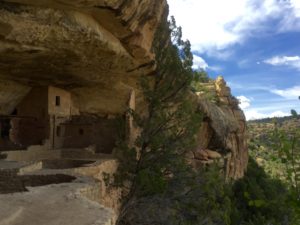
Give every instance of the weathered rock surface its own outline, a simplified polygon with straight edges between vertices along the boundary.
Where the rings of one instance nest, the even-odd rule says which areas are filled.
[[[0,225],[56,225],[61,224],[84,225],[110,225],[114,223],[115,217],[114,213],[109,209],[95,202],[89,200],[80,194],[80,190],[85,188],[86,184],[81,181],[81,183],[63,184],[57,184],[39,187],[29,188],[29,192],[0,195],[1,208],[0,213]]]
[[[209,101],[204,95],[204,93],[199,93],[197,99],[198,104],[200,111],[204,112],[205,116],[202,126],[198,134],[198,141],[197,148],[194,152],[196,165],[200,165],[202,164],[196,161],[200,161],[205,164],[221,158],[224,163],[224,169],[226,177],[235,179],[243,177],[245,171],[247,167],[248,158],[248,154],[246,138],[246,124],[245,117],[242,110],[238,106],[239,103],[237,99],[232,96],[230,89],[222,77],[218,77],[215,82],[205,85],[211,88],[208,91],[214,95],[216,102]]]
[[[73,1],[69,0],[60,1],[56,0],[43,1],[29,0],[5,0],[0,2],[0,106],[0,115],[10,113],[21,98],[27,94],[26,90],[33,86],[51,85],[64,88],[72,92],[76,97],[81,112],[114,114],[123,113],[126,108],[126,102],[130,93],[137,85],[138,78],[142,74],[148,74],[152,72],[155,66],[153,62],[154,56],[151,49],[154,34],[159,21],[166,11],[166,1],[154,0],[111,1],[103,0]],[[2,89],[4,82],[17,82],[13,88]],[[15,91],[18,86],[22,87],[16,94]]]
[[[166,13],[166,0],[88,0],[84,1],[74,0],[2,0],[0,4],[0,115],[9,115],[32,87],[50,85],[60,87],[71,92],[74,102],[81,113],[114,115],[124,113],[128,105],[128,101],[134,90],[136,101],[136,111],[141,106],[138,83],[139,77],[144,74],[150,74],[155,70],[154,56],[151,51],[151,47],[155,31],[161,19]],[[216,82],[208,84],[218,103],[211,102],[200,95],[197,99],[197,103],[206,116],[198,136],[198,148],[189,157],[197,162],[208,164],[217,159],[223,159],[227,178],[237,178],[242,177],[247,166],[248,155],[245,137],[245,118],[243,112],[239,109],[237,100],[231,96],[230,89],[222,78],[218,78]]]
[[[48,86],[60,87],[70,92],[77,113],[103,115],[114,118],[118,114],[124,114],[128,106],[139,111],[142,104],[138,81],[141,75],[151,74],[155,69],[154,54],[150,51],[157,26],[166,13],[166,0],[31,0],[1,0],[0,5],[0,116],[9,116],[33,87]],[[50,224],[114,224],[114,214],[110,209],[119,210],[119,190],[111,190],[105,185],[103,173],[111,175],[116,170],[117,164],[115,160],[105,160],[91,166],[75,168],[73,172],[92,179],[96,184],[79,180],[69,183],[30,188],[30,192],[7,195],[0,195],[0,224]],[[230,89],[222,78],[218,78],[215,83],[209,83],[208,87],[217,100],[216,104],[199,95],[196,100],[196,104],[205,114],[203,124],[198,134],[198,147],[187,156],[197,166],[209,164],[215,161],[222,162],[227,178],[241,178],[247,165],[248,156],[245,135],[245,118],[238,106],[238,101],[231,96]],[[7,152],[7,158],[16,161],[36,161],[36,163],[22,168],[21,173],[55,173],[40,168],[42,164],[39,160],[63,158],[72,159],[92,158],[92,151],[44,151],[31,149],[25,152]],[[131,128],[129,142],[133,145],[134,139],[139,132]],[[128,120],[129,127],[132,127],[132,120]]]
[[[117,168],[117,162],[111,156],[91,153],[73,149],[61,151],[58,150],[54,151],[35,149],[28,151],[15,151],[7,153],[9,159],[14,161],[6,161],[0,160],[0,225],[22,225],[47,224],[55,225],[60,224],[85,225],[110,225],[115,224],[116,218],[120,205],[120,190],[106,186],[104,173],[108,176],[113,176]]]

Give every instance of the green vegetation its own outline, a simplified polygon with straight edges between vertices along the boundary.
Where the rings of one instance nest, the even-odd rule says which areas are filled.
[[[284,169],[285,180],[289,186],[291,190],[295,193],[295,198],[300,200],[300,144],[299,140],[300,136],[300,129],[291,129],[286,131],[277,126],[276,125],[273,135],[273,149],[277,150],[278,157],[284,165]]]
[[[197,90],[197,87],[203,85],[203,83],[207,83],[211,81],[208,76],[208,74],[203,70],[199,70],[201,71],[196,71],[192,72],[195,74],[193,76],[194,78],[191,84],[192,88],[196,90]]]
[[[287,207],[293,210],[298,220],[297,222],[290,224],[300,224],[299,215],[300,217],[300,149],[300,135],[299,118],[296,111],[292,110],[292,117],[287,117],[279,122],[277,119],[273,119],[272,123],[266,123],[260,122],[258,123],[250,122],[249,127],[251,138],[249,144],[250,154],[271,177],[280,181],[285,186],[288,191],[289,199],[289,203]]]
[[[279,178],[288,184],[292,187],[297,186],[297,174],[298,174],[300,146],[299,144],[300,130],[298,126],[300,121],[297,117],[292,117],[280,124],[277,120],[273,120],[273,123],[249,123],[249,130],[251,138],[249,143],[250,153],[263,167],[271,176]]]
[[[231,217],[233,225],[266,225],[270,224],[275,225],[297,225],[295,218],[295,214],[292,207],[290,205],[290,194],[287,188],[280,180],[272,178],[268,175],[265,172],[251,157],[249,163],[248,170],[244,178],[236,182],[233,186],[232,190],[233,196],[232,200],[233,210]]]
[[[226,183],[217,165],[204,169],[194,170],[186,161],[183,155],[194,146],[194,138],[200,126],[202,119],[202,114],[195,109],[190,92],[202,90],[203,82],[209,83],[207,76],[203,71],[195,73],[192,69],[192,57],[189,41],[181,41],[181,28],[177,27],[173,18],[170,23],[162,24],[157,33],[153,48],[156,55],[157,71],[154,77],[145,76],[140,80],[147,107],[147,114],[140,115],[133,111],[129,110],[134,119],[136,126],[140,128],[141,132],[135,143],[135,147],[129,147],[126,142],[120,141],[117,153],[120,163],[118,171],[114,178],[114,184],[122,188],[122,205],[117,225],[170,225],[255,225],[297,225],[295,214],[296,207],[291,207],[291,203],[297,204],[297,201],[293,201],[291,191],[282,182],[267,175],[264,171],[254,160],[250,160],[248,171],[244,178],[234,183]],[[270,137],[264,144],[268,145],[273,142]],[[252,148],[255,152],[254,147],[260,145],[260,143],[252,143]],[[111,178],[107,177],[105,182],[109,183]],[[255,154],[261,154],[257,150]]]
[[[268,123],[273,123],[274,119],[278,122],[277,123],[281,124],[285,122],[285,121],[289,121],[293,118],[295,118],[295,116],[291,115],[290,116],[278,117],[258,119],[256,120],[251,120],[247,123],[255,123],[255,124],[259,123],[263,124]],[[299,118],[300,118],[298,114],[297,116]]]
[[[181,28],[176,27],[174,19],[170,23],[160,25],[153,48],[156,54],[157,72],[154,77],[143,77],[141,81],[144,96],[147,103],[147,115],[140,116],[131,110],[131,114],[137,126],[141,128],[141,135],[136,139],[135,148],[129,148],[125,144],[121,144],[119,153],[120,163],[119,172],[115,178],[116,182],[123,187],[123,205],[117,224],[167,224],[166,220],[171,224],[180,224],[184,221],[198,220],[194,217],[198,204],[191,195],[197,187],[197,176],[185,162],[184,155],[194,144],[193,138],[199,127],[203,116],[196,110],[191,100],[190,89],[194,76],[192,68],[192,55],[189,41],[181,41]],[[187,211],[182,209],[188,208],[192,209]]]

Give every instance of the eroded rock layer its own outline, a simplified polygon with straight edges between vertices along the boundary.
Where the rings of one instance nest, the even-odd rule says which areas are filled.
[[[161,19],[167,14],[166,0],[88,0],[84,1],[74,0],[5,0],[0,2],[0,115],[9,116],[34,87],[47,86],[55,86],[70,92],[72,99],[72,107],[82,114],[89,114],[107,116],[124,114],[131,99],[132,93],[135,93],[135,109],[139,110],[141,98],[139,92],[138,83],[140,76],[153,73],[155,67],[154,56],[151,50],[154,34]],[[206,116],[198,136],[198,147],[193,153],[192,157],[196,163],[209,163],[217,159],[223,159],[227,177],[236,178],[242,177],[247,164],[247,150],[245,136],[245,118],[238,106],[237,100],[231,96],[230,90],[223,79],[219,78],[215,83],[208,83],[209,88],[214,94],[217,101],[214,103],[200,96],[197,103]]]
[[[46,1],[24,0],[9,0],[0,2],[0,85],[8,80],[29,88],[33,86],[46,86],[51,85],[60,87],[70,90],[78,99],[78,103],[81,112],[94,113],[109,113],[113,114],[122,113],[125,109],[130,91],[137,86],[138,77],[142,74],[149,74],[154,70],[153,54],[150,50],[156,28],[162,16],[166,10],[166,2],[158,0],[152,1],[148,0],[116,1],[99,0],[77,1],[66,0],[62,1],[54,0]],[[18,105],[19,97],[8,98],[4,96],[13,94],[16,90],[8,88],[4,91],[0,90],[0,114],[6,114],[13,109],[14,105]],[[27,94],[24,90],[23,97]]]
[[[200,111],[204,112],[205,116],[202,126],[198,134],[198,141],[197,148],[190,157],[195,165],[198,166],[209,164],[217,160],[224,168],[226,178],[230,178],[237,179],[243,177],[245,171],[247,167],[248,157],[248,153],[246,137],[246,120],[243,112],[239,107],[239,101],[231,95],[231,91],[222,77],[218,77],[216,81],[206,84],[206,91],[203,93],[198,93],[198,100],[197,100]],[[209,93],[214,99],[214,101],[208,100],[206,94]]]

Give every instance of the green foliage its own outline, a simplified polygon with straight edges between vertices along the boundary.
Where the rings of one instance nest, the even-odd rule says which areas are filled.
[[[297,118],[298,117],[298,113],[293,109],[292,108],[291,113],[292,116]]]
[[[227,225],[231,224],[230,221],[230,211],[231,213],[230,200],[229,196],[230,190],[225,183],[223,178],[220,174],[220,170],[216,166],[212,166],[205,170],[200,170],[196,172],[191,176],[182,178],[182,176],[178,177],[182,179],[176,181],[176,183],[171,187],[176,187],[178,195],[181,196],[177,200],[179,208],[178,211],[181,215],[185,215],[186,224],[222,224]],[[174,224],[182,224],[178,222]],[[178,218],[175,219],[178,221]]]
[[[202,70],[198,71],[193,71],[193,76],[194,78],[191,86],[196,90],[197,90],[197,86],[202,83],[208,83],[210,80],[206,71]]]
[[[291,197],[290,200],[290,205],[297,213],[298,223],[300,223],[300,128],[292,128],[288,130],[283,129],[278,127],[276,127],[273,134],[273,138],[274,142],[273,147],[278,153],[278,158],[284,166],[283,168],[284,174],[284,180],[287,184],[289,188]],[[297,117],[296,112],[294,116]]]
[[[297,127],[289,127],[285,129],[275,124],[275,128],[272,137],[273,141],[272,145],[273,149],[277,152],[278,158],[281,162],[281,163],[285,165],[284,170],[285,168],[285,180],[288,184],[291,190],[295,195],[295,199],[300,202],[300,129]],[[297,123],[297,112],[294,110],[290,110],[294,118],[294,122]]]
[[[278,117],[267,118],[252,120],[248,121],[249,124],[254,123],[262,123],[260,124],[267,123],[271,123],[275,120],[274,119],[278,122],[276,123],[282,124],[284,122],[288,121],[294,117],[293,115],[288,115],[290,116]],[[299,115],[296,116],[299,118]]]
[[[127,210],[126,216],[123,217],[122,224],[128,224],[132,225],[137,224],[152,224],[175,225],[183,224],[190,225],[195,224],[204,225],[208,224],[223,225],[230,225],[230,219],[231,207],[228,186],[224,184],[224,179],[220,176],[219,169],[215,167],[210,167],[208,170],[192,171],[177,170],[178,173],[173,178],[169,180],[168,185],[163,193],[153,193],[150,195],[137,197],[127,205],[126,204]]]
[[[218,103],[218,99],[217,97],[214,89],[215,89],[214,81],[210,80],[210,79],[207,74],[204,70],[199,70],[201,71],[193,71],[193,79],[191,83],[191,90],[194,92],[198,93],[204,98],[211,101],[211,102]]]
[[[255,130],[250,130],[250,133],[261,133],[250,140],[250,154],[258,160],[265,171],[273,177],[281,180],[288,192],[288,203],[285,207],[294,212],[295,221],[288,224],[296,225],[300,224],[300,171],[300,130],[298,126],[299,122],[298,114],[295,110],[291,110],[292,116],[283,120],[276,119],[272,120],[273,124],[261,123],[259,127],[257,125]],[[255,123],[248,124],[251,128],[255,127]],[[275,196],[274,195],[274,200],[278,199],[281,195]]]
[[[120,163],[119,170],[115,177],[115,184],[123,188],[123,204],[117,224],[140,224],[141,222],[157,220],[157,224],[161,224],[165,219],[181,224],[189,220],[189,213],[179,213],[179,208],[184,209],[183,205],[193,208],[195,199],[186,193],[187,188],[191,193],[196,185],[193,172],[184,158],[186,151],[191,149],[194,144],[194,137],[199,128],[202,117],[190,100],[190,94],[191,82],[194,80],[192,66],[193,59],[189,42],[181,40],[181,29],[176,26],[174,18],[172,18],[170,23],[162,25],[158,30],[154,43],[153,49],[156,54],[157,71],[154,77],[142,76],[141,83],[144,97],[147,104],[147,113],[143,115],[136,114],[133,110],[129,110],[136,124],[140,128],[141,132],[133,148],[129,148],[124,142],[120,142],[117,153]],[[153,216],[153,212],[165,215],[158,218]],[[182,185],[188,183],[192,186]],[[142,219],[137,215],[143,215]]]
[[[270,224],[275,225],[296,225],[295,220],[295,215],[291,206],[290,205],[290,196],[288,190],[280,180],[274,179],[267,175],[262,168],[258,166],[256,162],[251,158],[250,158],[248,170],[244,178],[236,182],[233,186],[233,197],[232,201],[233,207],[233,212],[231,216],[232,220],[232,225],[266,225]]]
[[[174,18],[167,24],[163,23],[158,30],[154,43],[153,49],[156,55],[157,69],[154,77],[142,76],[141,85],[147,106],[147,112],[141,115],[131,110],[128,111],[134,119],[135,124],[140,128],[141,132],[137,139],[134,147],[129,147],[126,142],[120,140],[116,154],[120,162],[118,172],[114,178],[114,185],[122,187],[123,193],[122,197],[123,203],[117,223],[119,225],[140,225],[144,224],[165,225],[273,225],[298,225],[294,221],[294,211],[290,205],[298,203],[293,201],[288,191],[282,183],[267,176],[261,168],[252,160],[245,178],[238,181],[232,186],[225,183],[219,168],[212,166],[206,169],[195,171],[187,163],[183,155],[194,146],[194,139],[203,117],[192,104],[190,90],[198,91],[201,86],[199,82],[207,82],[205,73],[192,71],[192,63],[193,59],[189,42],[182,40],[181,28],[176,26]],[[256,143],[251,147],[255,148]]]

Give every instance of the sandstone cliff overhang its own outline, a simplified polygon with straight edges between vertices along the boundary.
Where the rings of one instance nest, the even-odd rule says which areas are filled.
[[[204,119],[197,138],[197,149],[195,149],[194,154],[195,164],[205,164],[213,162],[217,158],[221,158],[221,164],[224,168],[226,178],[230,178],[237,179],[243,177],[245,171],[248,163],[248,156],[246,128],[246,120],[243,112],[239,107],[239,103],[237,99],[231,95],[230,89],[227,85],[223,77],[218,77],[215,81],[205,84],[207,92],[204,93],[197,93],[196,102],[199,111],[201,111],[204,115]],[[214,101],[208,100],[206,94],[209,93],[213,97]]]
[[[120,1],[94,0],[82,1],[65,0],[61,1],[53,0],[46,1],[26,0],[5,0],[0,2],[0,105],[1,103],[0,114],[9,114],[18,103],[28,92],[31,87],[53,85],[69,90],[77,97],[77,101],[81,112],[117,114],[124,112],[130,91],[137,87],[138,79],[141,75],[153,72],[155,66],[153,54],[151,48],[155,31],[162,17],[167,12],[166,1],[157,0],[153,1],[146,0]]]
[[[1,0],[0,5],[0,115],[10,115],[21,101],[30,91],[32,87],[45,86],[53,86],[62,88],[71,93],[75,107],[81,113],[101,115],[124,114],[134,89],[136,93],[135,98],[137,112],[144,98],[138,93],[140,76],[150,74],[155,70],[154,56],[151,50],[154,35],[161,19],[166,17],[167,9],[166,0],[88,0],[84,1],[72,0],[51,0],[47,1],[27,0]],[[199,97],[197,104],[201,110],[205,112],[206,118],[199,133],[199,148],[231,153],[230,159],[226,159],[226,172],[229,177],[237,178],[242,177],[247,164],[247,149],[245,135],[245,119],[243,113],[238,107],[238,103],[231,93],[224,80],[220,78],[212,84],[217,100],[217,105]]]

